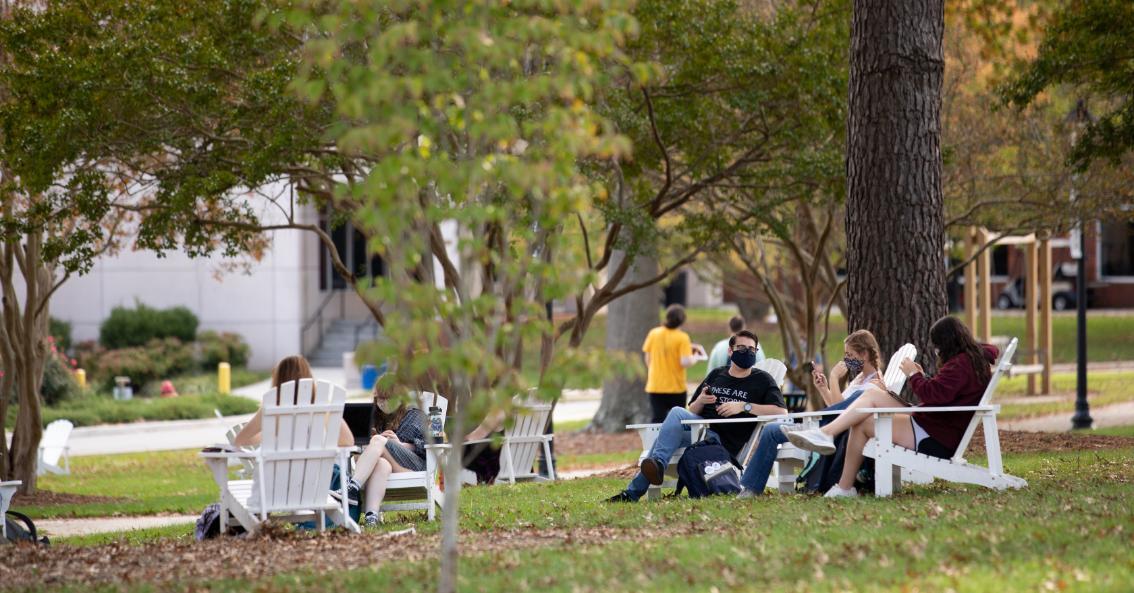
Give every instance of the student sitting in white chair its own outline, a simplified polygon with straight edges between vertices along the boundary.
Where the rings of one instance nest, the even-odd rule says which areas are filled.
[[[965,325],[954,317],[947,316],[935,322],[930,331],[930,340],[937,352],[938,373],[932,378],[926,377],[920,364],[906,358],[900,364],[914,393],[918,396],[921,406],[971,406],[979,403],[991,379],[991,367],[999,353],[994,346],[979,344]],[[826,493],[826,497],[853,497],[858,495],[853,482],[863,460],[865,443],[875,435],[872,414],[857,413],[856,408],[877,408],[898,407],[905,405],[883,389],[872,386],[833,422],[819,429],[792,432],[787,437],[796,446],[825,455],[835,453],[833,437],[846,430],[851,430],[841,480]],[[955,452],[973,415],[972,411],[957,412],[897,414],[893,422],[893,442],[902,447],[935,457],[948,458]]]

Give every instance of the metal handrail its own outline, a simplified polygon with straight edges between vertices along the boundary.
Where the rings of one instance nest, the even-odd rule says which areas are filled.
[[[376,339],[379,331],[380,327],[376,320],[372,318],[354,326],[354,338],[353,342],[354,346],[356,350],[360,342],[360,335],[363,331],[368,329],[371,330],[371,339]]]
[[[306,348],[306,336],[309,330],[313,325],[317,324],[318,330],[318,338],[312,350],[316,350],[322,346],[325,331],[324,324],[324,311],[336,295],[336,290],[330,290],[327,295],[319,306],[315,314],[310,317],[304,324],[301,329],[301,348]]]

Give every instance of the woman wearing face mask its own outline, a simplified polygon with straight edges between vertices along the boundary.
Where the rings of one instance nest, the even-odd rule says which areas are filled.
[[[375,385],[374,406],[371,422],[371,441],[357,460],[354,474],[348,485],[348,497],[351,504],[358,504],[360,490],[365,490],[364,526],[372,526],[380,523],[379,511],[390,473],[423,471],[426,465],[425,456],[427,417],[419,408],[402,404],[394,408],[390,401],[392,390],[381,385]]]
[[[881,362],[880,348],[873,334],[866,330],[856,330],[844,340],[844,358],[831,369],[830,377],[825,376],[820,369],[813,370],[812,376],[815,387],[828,406],[832,406],[859,395],[872,384],[885,388],[882,378],[883,368]],[[839,384],[848,374],[853,377],[840,394],[831,387]]]
[[[910,387],[924,407],[970,406],[978,403],[991,378],[991,366],[999,352],[995,347],[977,343],[968,328],[956,318],[947,315],[934,323],[930,330],[930,341],[937,351],[938,374],[931,378],[925,376],[920,365],[909,359],[901,361],[901,369],[909,378]],[[854,480],[863,459],[863,449],[868,439],[874,436],[874,425],[871,414],[856,413],[857,408],[894,407],[897,402],[892,395],[881,389],[870,388],[837,419],[821,429],[794,432],[788,435],[791,442],[797,446],[826,455],[834,452],[832,437],[845,430],[851,430],[841,480],[827,492],[826,497],[857,497]],[[899,414],[892,417],[893,443],[929,456],[947,458],[953,455],[973,414],[969,412],[915,413],[909,415]]]

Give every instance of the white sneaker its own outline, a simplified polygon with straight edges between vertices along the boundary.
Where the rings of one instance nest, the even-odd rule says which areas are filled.
[[[842,489],[838,484],[834,484],[827,492],[824,496],[826,498],[838,498],[842,497],[853,498],[859,496],[855,486],[848,489]]]
[[[795,432],[806,429],[803,424],[791,423],[779,423],[778,426],[781,432],[786,435],[791,432]]]
[[[832,455],[836,450],[833,439],[818,429],[810,429],[808,430],[793,431],[787,433],[787,437],[792,444],[802,449],[816,452],[822,455]]]

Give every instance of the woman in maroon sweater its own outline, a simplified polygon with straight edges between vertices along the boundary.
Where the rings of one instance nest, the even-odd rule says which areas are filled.
[[[978,404],[991,378],[991,366],[998,354],[996,347],[978,344],[966,326],[955,318],[947,316],[936,321],[930,331],[930,340],[937,352],[938,373],[932,378],[926,377],[921,366],[908,358],[901,362],[901,369],[909,377],[908,382],[923,407],[970,406]],[[874,425],[871,414],[856,412],[858,408],[895,407],[903,405],[890,394],[873,386],[834,421],[821,429],[793,432],[788,435],[790,441],[801,448],[827,455],[835,452],[833,437],[846,430],[850,431],[841,480],[826,493],[827,497],[858,496],[853,482],[863,461],[863,451],[866,441],[874,436]],[[948,412],[932,413],[916,412],[911,415],[896,414],[892,423],[893,441],[897,445],[936,457],[949,458],[954,453],[974,412]]]

